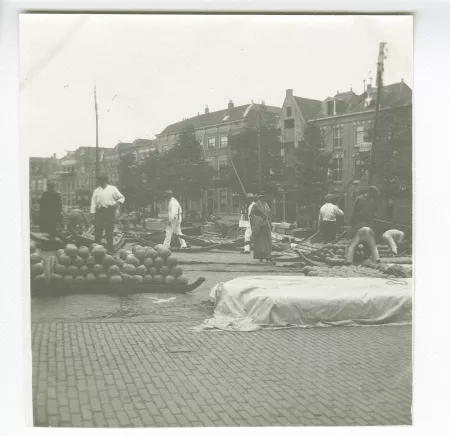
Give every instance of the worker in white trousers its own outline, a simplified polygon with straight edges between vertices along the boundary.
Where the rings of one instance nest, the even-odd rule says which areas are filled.
[[[181,227],[182,217],[182,209],[179,203],[173,196],[173,192],[169,190],[164,192],[166,200],[169,200],[168,209],[168,221],[166,229],[166,236],[163,245],[169,249],[171,245],[172,235],[182,235]],[[187,247],[186,241],[182,238],[178,238],[182,249]]]
[[[250,193],[246,195],[247,201],[247,207],[242,211],[241,218],[240,227],[245,229],[244,240],[245,244],[243,254],[250,254],[251,240],[252,232],[249,217],[252,209],[255,204],[254,198],[253,194]]]
[[[393,253],[396,255],[398,254],[397,247],[397,245],[403,244],[402,243],[404,239],[404,232],[394,229],[390,229],[383,234],[383,239]]]

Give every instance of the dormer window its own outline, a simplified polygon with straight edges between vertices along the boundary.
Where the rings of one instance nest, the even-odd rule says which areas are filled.
[[[290,107],[286,107],[286,117],[292,117],[292,108]]]
[[[326,105],[327,107],[327,115],[329,116],[333,116],[335,113],[335,106],[334,108],[335,103],[334,100],[330,100],[332,101],[328,101]]]

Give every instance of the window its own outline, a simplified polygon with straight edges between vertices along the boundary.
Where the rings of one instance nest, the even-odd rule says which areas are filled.
[[[204,143],[203,138],[199,138],[198,140],[199,144],[203,147]]]
[[[36,180],[33,180],[32,183],[32,190],[35,191],[37,190],[37,185]]]
[[[342,147],[342,141],[343,131],[343,127],[341,126],[337,126],[333,128],[333,143],[335,148],[339,148]]]
[[[37,183],[37,189],[38,191],[42,191],[43,190],[42,187],[42,180],[38,180]]]
[[[366,180],[368,177],[368,166],[369,168],[368,162],[361,159],[355,159],[355,180],[361,181],[362,180]]]
[[[288,120],[284,120],[284,128],[288,129],[290,128],[294,128],[295,126],[295,120],[293,119],[286,119]]]
[[[215,148],[215,137],[211,137],[209,138],[208,139],[208,148]]]
[[[286,116],[288,117],[292,117],[292,108],[290,107],[286,107]]]
[[[334,158],[333,161],[333,182],[342,182],[343,164],[343,158]]]
[[[334,101],[332,100],[333,101],[328,101],[326,105],[327,109],[327,115],[329,116],[333,116],[334,114]]]
[[[167,153],[168,149],[168,146],[167,145],[163,145],[162,149],[162,153]]]
[[[227,190],[220,190],[219,193],[219,213],[226,213],[227,211],[227,194],[228,194]]]
[[[360,126],[357,126],[355,132],[355,146],[358,146],[364,142],[364,126]]]
[[[221,176],[223,177],[227,174],[228,170],[228,157],[226,156],[219,156],[218,158],[218,162],[217,166],[219,171],[221,172]]]
[[[221,136],[220,139],[220,148],[224,148],[228,147],[228,136]]]

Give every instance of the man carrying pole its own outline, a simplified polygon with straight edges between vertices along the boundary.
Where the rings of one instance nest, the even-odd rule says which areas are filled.
[[[249,219],[250,215],[252,209],[255,204],[255,198],[253,194],[249,193],[246,196],[247,201],[247,205],[244,207],[241,220],[240,227],[245,228],[245,232],[244,237],[245,244],[243,254],[250,254],[250,249],[252,233],[251,227]]]

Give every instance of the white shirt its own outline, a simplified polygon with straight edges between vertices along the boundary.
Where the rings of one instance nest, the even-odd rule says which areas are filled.
[[[255,204],[255,202],[252,202],[248,207],[247,213],[242,214],[241,218],[241,227],[243,228],[250,227],[250,223],[249,218],[250,220],[250,215],[251,211]]]
[[[383,238],[387,238],[391,237],[392,239],[398,243],[402,242],[404,237],[404,232],[394,229],[390,229],[383,234]]]
[[[176,219],[178,219],[181,223],[182,217],[182,209],[178,201],[173,197],[172,197],[169,202],[168,207],[168,219],[170,222]]]
[[[344,214],[342,210],[337,206],[331,203],[326,203],[321,207],[319,215],[319,221],[332,221],[332,222],[336,221],[336,217],[339,216],[343,216]]]
[[[99,187],[95,189],[92,197],[91,204],[91,213],[95,213],[98,209],[102,207],[106,208],[108,207],[115,206],[117,202],[124,203],[125,199],[124,197],[115,186],[107,184],[105,188]]]

